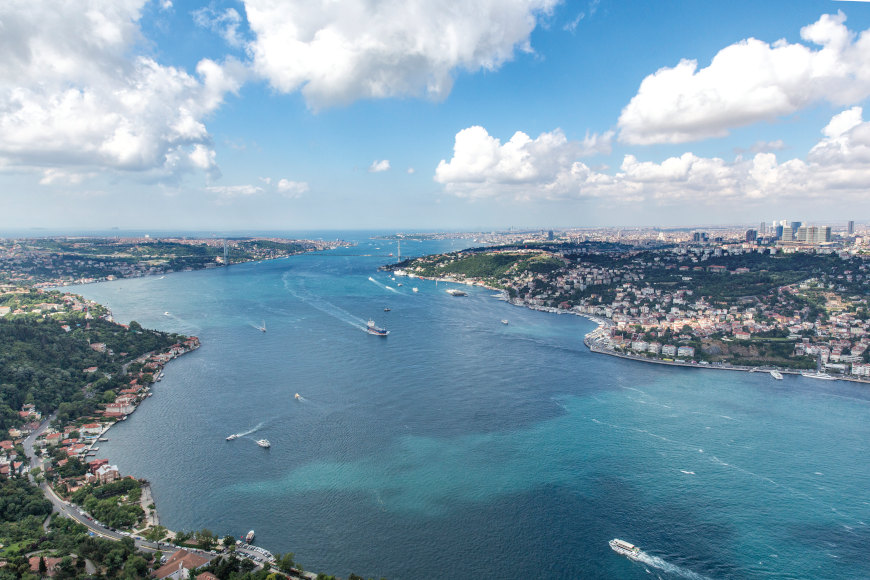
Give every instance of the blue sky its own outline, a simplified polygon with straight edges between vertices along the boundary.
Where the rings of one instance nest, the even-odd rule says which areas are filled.
[[[853,1],[692,2],[512,0],[325,0],[304,2],[292,0],[84,0],[77,2],[6,0],[0,14],[0,228],[311,229],[375,228],[417,230],[754,223],[782,219],[831,224],[870,218],[870,85],[870,3]]]

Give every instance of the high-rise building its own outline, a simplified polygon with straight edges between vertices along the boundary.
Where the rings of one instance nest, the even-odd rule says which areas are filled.
[[[756,241],[758,232],[757,231],[757,230],[752,229],[748,229],[745,234],[745,241],[748,242],[752,242]]]
[[[549,230],[548,233],[547,238],[549,241],[553,241],[554,239],[554,234],[553,230]]]
[[[774,232],[775,232],[775,236],[777,239],[781,239],[783,235],[783,232],[784,226],[780,224],[776,226]]]
[[[811,236],[814,234],[815,228],[809,228],[806,226],[800,226],[796,231],[794,235],[794,241],[803,242],[811,242]],[[811,235],[810,230],[814,230]]]
[[[854,221],[851,220],[847,222],[847,234],[849,235],[853,235],[854,233]]]
[[[800,227],[801,227],[802,223],[802,222],[797,221],[793,221],[789,224],[792,229],[793,232],[797,232]]]
[[[762,221],[759,226],[758,233],[762,235],[766,234],[767,232],[767,226],[766,222]]]
[[[831,241],[831,226],[819,226],[817,229],[814,241],[814,243],[827,243]]]
[[[782,241],[786,242],[790,242],[795,241],[794,232],[791,226],[783,226],[782,229],[781,235],[779,236]]]

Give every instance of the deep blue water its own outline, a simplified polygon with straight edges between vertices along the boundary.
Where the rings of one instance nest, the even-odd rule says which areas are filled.
[[[389,277],[376,268],[390,258],[347,255],[396,252],[387,242],[364,239],[354,248],[220,269],[81,286],[72,290],[110,306],[117,320],[199,336],[204,346],[167,366],[164,380],[128,420],[114,427],[100,450],[125,472],[150,479],[163,524],[171,528],[240,535],[254,528],[258,543],[275,552],[292,551],[307,570],[402,579],[469,578],[869,578],[870,502],[870,397],[865,386],[792,377],[777,382],[767,375],[662,367],[591,354],[581,340],[594,326],[588,320],[515,308],[476,288],[462,299],[449,296],[443,283]],[[643,564],[613,554],[606,542],[616,536],[635,543],[647,553]],[[404,243],[403,254],[434,253],[454,246],[444,242]],[[360,330],[369,316],[392,332],[385,340]],[[262,436],[272,441],[270,451],[254,444]],[[224,441],[229,433],[251,432],[233,442]],[[255,329],[265,320],[268,333]]]

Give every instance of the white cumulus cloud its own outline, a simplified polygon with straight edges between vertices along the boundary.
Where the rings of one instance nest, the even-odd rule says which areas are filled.
[[[870,187],[870,122],[864,121],[861,107],[853,107],[835,115],[821,132],[822,137],[803,159],[795,158],[780,162],[769,149],[781,148],[779,143],[770,144],[749,159],[739,155],[733,160],[701,157],[689,152],[657,162],[639,160],[635,155],[625,155],[619,168],[612,173],[591,167],[578,160],[576,151],[560,132],[546,133],[534,140],[519,131],[504,145],[480,127],[465,128],[456,135],[453,159],[439,162],[434,178],[450,193],[467,198],[499,198],[509,200],[541,200],[601,198],[613,203],[650,202],[662,205],[673,204],[729,207],[736,203],[749,203],[766,200],[793,200],[830,199],[833,191],[842,202],[864,200]]]
[[[375,173],[387,171],[391,168],[390,161],[386,159],[382,160],[375,160],[371,165],[368,170],[370,172]]]
[[[206,59],[198,64],[195,75],[133,52],[142,40],[138,22],[145,0],[85,0],[68,4],[45,0],[6,0],[0,4],[0,55],[0,155],[6,167],[42,167],[87,166],[98,169],[138,171],[176,171],[194,168],[213,169],[214,159],[204,119],[221,105],[227,92],[237,91],[246,73],[242,64],[231,60],[222,64]]]
[[[856,35],[845,26],[846,16],[840,11],[837,15],[824,15],[816,22],[801,29],[801,37],[805,42],[821,48],[780,40],[772,44],[750,38],[722,49],[707,67],[699,70],[696,60],[683,60],[674,67],[660,69],[643,80],[637,93],[623,110],[619,118],[620,140],[632,144],[677,143],[727,135],[730,129],[790,114],[815,103],[825,101],[838,105],[856,104],[870,95],[870,30]]]
[[[249,27],[255,38],[248,46],[256,71],[281,92],[301,91],[309,105],[315,108],[348,103],[358,99],[422,95],[436,100],[444,98],[451,91],[455,70],[494,70],[513,57],[516,50],[530,51],[529,38],[539,16],[550,13],[559,0],[370,0],[244,0]]]
[[[213,4],[210,5],[196,10],[192,14],[194,22],[199,26],[203,28],[208,29],[220,35],[230,46],[237,47],[241,47],[244,42],[243,38],[238,30],[242,24],[242,17],[236,9],[232,8],[228,8],[221,12],[217,10]]]
[[[309,184],[306,182],[299,182],[286,179],[281,179],[277,185],[277,190],[285,196],[293,198],[298,197],[309,191]]]
[[[479,197],[499,195],[510,191],[524,196],[531,190],[538,188],[546,189],[554,187],[579,157],[599,152],[609,152],[612,134],[596,135],[587,135],[582,142],[568,140],[560,129],[543,133],[534,139],[519,130],[504,144],[497,138],[491,136],[483,127],[473,126],[456,133],[453,156],[450,161],[442,160],[436,169],[435,180],[447,186],[448,190],[460,195]]]

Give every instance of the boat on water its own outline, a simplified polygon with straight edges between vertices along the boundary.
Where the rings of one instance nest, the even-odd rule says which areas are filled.
[[[378,336],[386,336],[390,333],[385,329],[381,328],[376,325],[373,320],[370,319],[367,324],[366,331],[371,334]]]
[[[231,434],[231,435],[226,437],[227,442],[228,441],[231,441],[238,438],[240,436],[237,434]]]
[[[412,287],[412,291],[416,293],[417,292],[419,292],[419,289],[416,287]]]
[[[783,380],[783,376],[779,371],[775,370],[770,370],[770,375],[775,379],[779,380]]]
[[[447,289],[446,292],[452,296],[456,297],[465,296],[467,295],[467,293],[461,290],[457,289]]]
[[[501,320],[502,324],[507,325],[509,324],[509,321],[507,319],[503,319]]]
[[[246,544],[247,543],[251,543],[254,539],[255,535],[254,530],[250,530],[245,537]]]
[[[257,441],[257,444],[261,447],[266,448],[270,448],[271,444],[270,443],[267,439],[261,439]]]
[[[382,310],[384,310],[384,312],[388,312],[392,310],[390,309],[392,308],[386,307]]]
[[[618,539],[613,539],[609,541],[610,547],[619,554],[635,560],[639,559],[640,553],[640,549],[631,543]]]
[[[260,331],[265,333],[267,329],[266,330],[266,325],[264,320],[261,327],[259,327],[259,329]]]
[[[295,393],[294,398],[297,400],[301,400],[301,397],[299,393]]]
[[[807,372],[802,372],[801,375],[805,377],[810,378],[824,380],[837,380],[836,377],[827,374],[819,371],[813,373]]]

